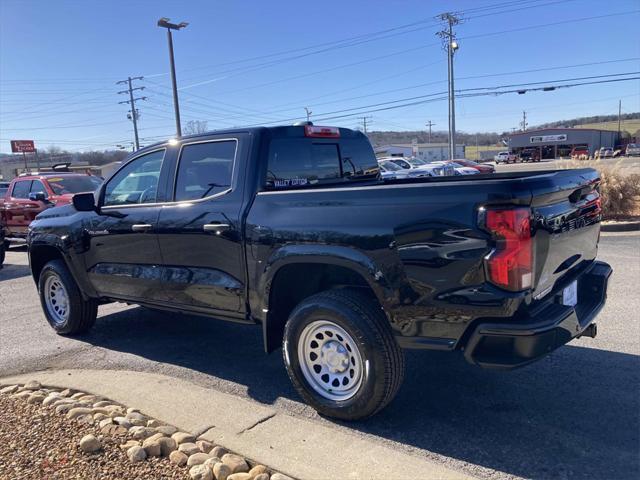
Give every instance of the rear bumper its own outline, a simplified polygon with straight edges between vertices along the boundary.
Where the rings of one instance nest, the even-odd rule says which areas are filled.
[[[508,369],[519,367],[537,360],[575,338],[584,335],[595,337],[596,329],[593,320],[604,305],[606,300],[608,280],[612,272],[611,266],[603,262],[596,261],[578,276],[569,279],[560,285],[540,303],[531,307],[526,314],[508,321],[480,323],[476,326],[466,345],[464,355],[469,362],[482,367]],[[565,306],[560,303],[563,288],[576,279],[578,282],[578,302],[575,307]]]

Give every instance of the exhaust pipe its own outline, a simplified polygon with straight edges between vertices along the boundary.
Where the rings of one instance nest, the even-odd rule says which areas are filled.
[[[583,336],[586,336],[591,338],[595,338],[597,334],[597,323],[593,323],[587,326],[587,328],[577,337],[579,338]]]

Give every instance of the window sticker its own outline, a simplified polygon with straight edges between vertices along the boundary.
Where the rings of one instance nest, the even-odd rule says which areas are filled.
[[[307,178],[294,177],[289,179],[274,179],[274,187],[281,187],[298,186],[307,185],[309,182]]]

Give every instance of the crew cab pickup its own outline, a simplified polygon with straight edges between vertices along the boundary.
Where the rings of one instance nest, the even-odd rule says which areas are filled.
[[[347,129],[306,124],[297,126],[263,127],[205,133],[156,144],[134,153],[94,194],[75,194],[72,204],[43,211],[31,225],[28,240],[30,265],[46,318],[57,333],[69,335],[85,332],[94,324],[99,303],[117,301],[182,312],[261,326],[267,353],[282,347],[285,366],[296,389],[306,401],[324,415],[350,420],[371,416],[391,401],[403,381],[403,348],[455,351],[477,366],[509,369],[531,363],[579,336],[596,336],[595,316],[604,304],[611,267],[596,259],[601,217],[598,173],[592,169],[502,173],[382,180],[371,144],[362,133]]]
[[[0,222],[5,224],[7,243],[26,239],[29,224],[34,220],[37,214],[50,207],[70,203],[73,194],[81,192],[91,192],[98,188],[102,181],[100,177],[85,174],[57,172],[45,173],[24,174],[12,180],[0,200]]]

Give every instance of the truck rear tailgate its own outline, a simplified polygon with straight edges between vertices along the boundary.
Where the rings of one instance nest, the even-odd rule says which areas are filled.
[[[531,208],[533,217],[534,249],[534,262],[533,299],[541,298],[551,291],[558,280],[572,271],[595,260],[600,229],[601,211],[601,202],[598,190],[600,181],[598,172],[592,169],[556,171],[530,178],[529,183],[532,194]]]

